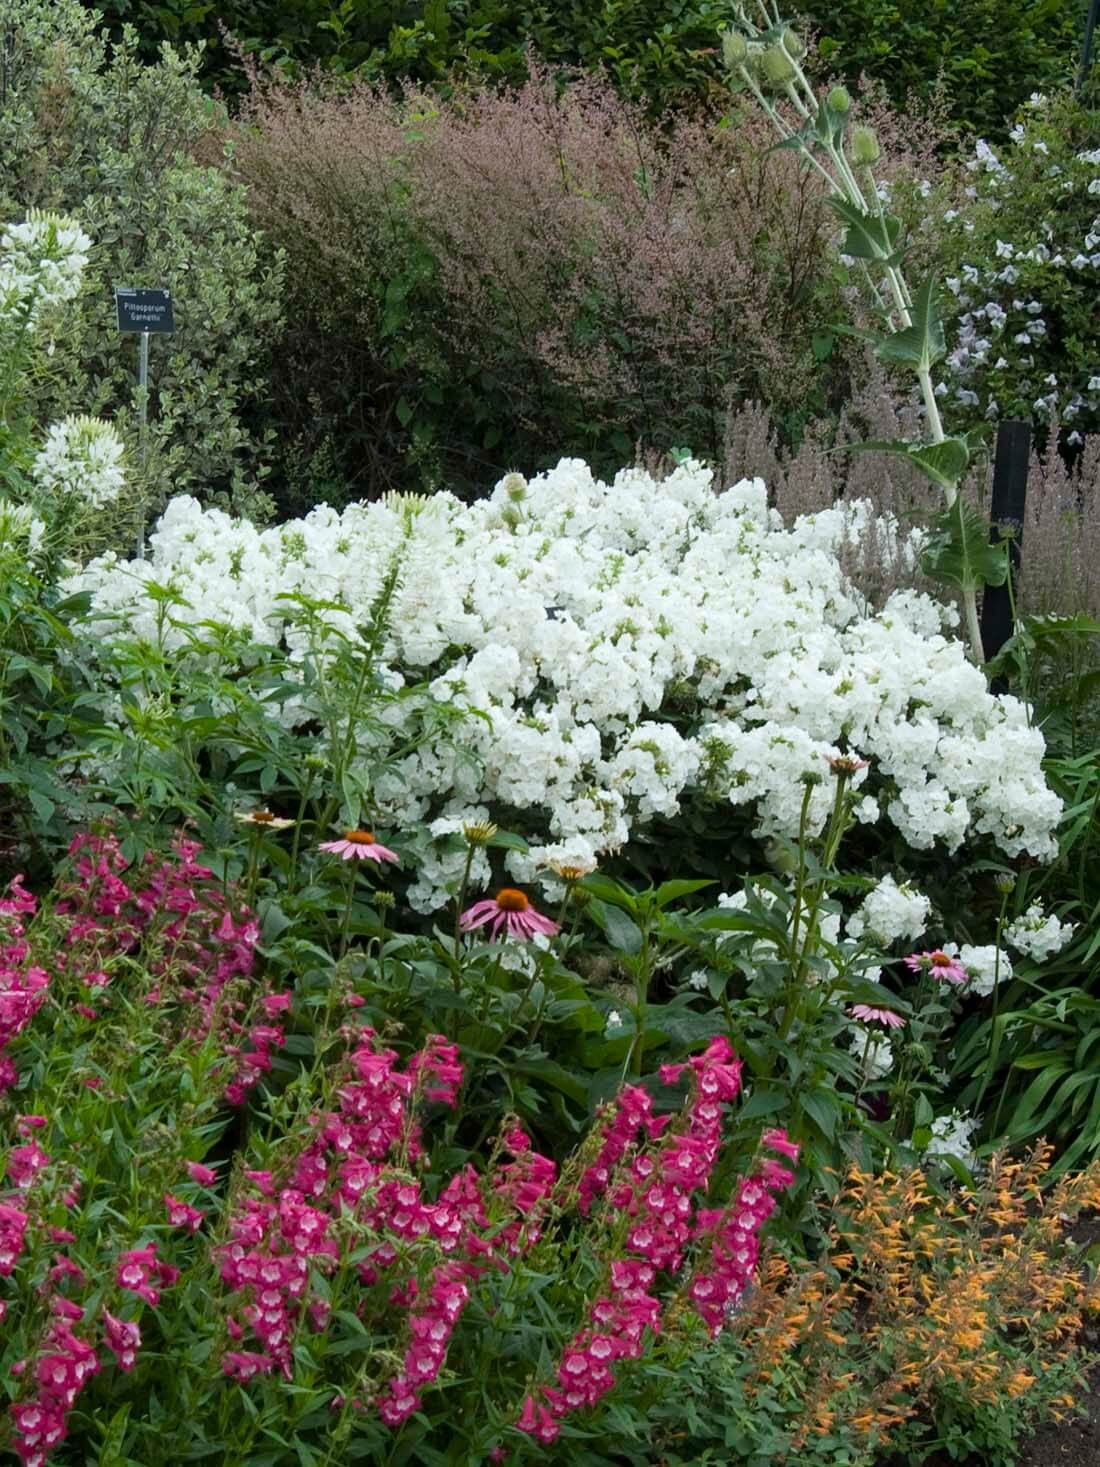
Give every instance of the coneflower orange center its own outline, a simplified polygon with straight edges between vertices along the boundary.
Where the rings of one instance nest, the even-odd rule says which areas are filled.
[[[503,888],[497,892],[496,897],[497,906],[504,911],[516,912],[526,911],[530,905],[528,898],[523,892],[512,888]]]
[[[949,955],[941,951],[935,951],[930,955],[930,959],[933,966],[947,966],[951,964],[952,960]]]
[[[353,844],[360,845],[371,845],[375,843],[375,837],[373,833],[367,830],[361,829],[356,829],[345,832],[345,840]]]
[[[254,812],[251,818],[254,823],[259,823],[263,824],[272,822],[275,818],[272,812],[264,810]]]

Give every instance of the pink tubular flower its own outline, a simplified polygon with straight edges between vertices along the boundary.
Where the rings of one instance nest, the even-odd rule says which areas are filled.
[[[797,1161],[801,1149],[799,1144],[791,1141],[784,1128],[774,1128],[765,1131],[761,1139],[762,1145],[767,1149],[778,1152],[793,1161]]]
[[[358,859],[368,859],[377,863],[388,862],[398,862],[399,858],[395,852],[377,842],[372,832],[361,829],[347,830],[341,839],[320,844],[319,850],[339,855],[345,860]]]
[[[850,1016],[868,1023],[880,1023],[888,1028],[900,1028],[905,1026],[905,1019],[893,1011],[862,1004],[854,1004],[847,1010]]]
[[[123,1321],[104,1309],[104,1334],[107,1346],[115,1354],[118,1367],[123,1371],[131,1371],[136,1361],[136,1352],[141,1344],[141,1335],[139,1325],[134,1321]]]
[[[222,1368],[224,1373],[231,1378],[246,1382],[258,1374],[268,1374],[273,1370],[275,1361],[268,1355],[263,1353],[244,1351],[226,1351],[222,1358]]]
[[[216,1172],[211,1168],[201,1163],[192,1161],[186,1164],[186,1169],[192,1181],[205,1186],[211,1186],[216,1180]]]
[[[0,1202],[0,1277],[9,1276],[13,1271],[23,1247],[25,1234],[28,1224],[28,1215],[12,1205]]]
[[[196,1233],[206,1216],[202,1211],[184,1202],[167,1192],[163,1199],[166,1209],[169,1223],[172,1227],[183,1228],[192,1233]]]
[[[528,940],[537,934],[552,936],[558,932],[558,924],[536,911],[525,894],[517,889],[505,887],[499,890],[494,898],[481,900],[461,915],[460,924],[463,931],[467,932],[490,924],[489,938],[495,941],[503,928],[508,936],[521,940]]]
[[[156,1245],[151,1243],[141,1248],[125,1251],[119,1255],[116,1279],[120,1287],[136,1294],[154,1308],[160,1300],[160,1289],[153,1284],[154,1278],[160,1286],[170,1285],[178,1279],[178,1269],[161,1262],[156,1258]]]
[[[933,977],[950,983],[961,984],[966,982],[967,974],[965,969],[956,958],[941,950],[935,950],[910,954],[904,960],[906,966],[916,973],[930,972]]]
[[[33,1183],[37,1175],[48,1163],[50,1157],[33,1141],[28,1144],[11,1148],[8,1155],[7,1175],[14,1186],[22,1190],[29,1188]]]

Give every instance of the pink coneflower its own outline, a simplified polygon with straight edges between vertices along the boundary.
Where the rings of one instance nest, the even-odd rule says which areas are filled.
[[[904,961],[911,971],[918,973],[930,972],[932,976],[946,982],[961,984],[967,981],[966,969],[951,955],[941,950],[909,954]]]
[[[527,896],[519,890],[505,887],[499,890],[494,898],[481,900],[461,915],[460,924],[463,931],[469,931],[491,923],[490,940],[496,940],[502,928],[506,929],[507,935],[522,940],[528,940],[536,934],[551,936],[559,932],[558,924],[533,909]]]
[[[826,756],[832,772],[836,774],[851,777],[870,766],[870,761],[849,755],[838,755],[834,756]]]
[[[888,1028],[900,1028],[905,1026],[905,1019],[896,1013],[892,1011],[863,1004],[854,1004],[848,1010],[849,1015],[868,1023],[880,1023]]]
[[[319,850],[340,855],[344,860],[359,859],[367,859],[380,863],[384,861],[397,862],[399,859],[396,853],[377,842],[373,833],[362,828],[346,831],[342,839],[320,844]]]

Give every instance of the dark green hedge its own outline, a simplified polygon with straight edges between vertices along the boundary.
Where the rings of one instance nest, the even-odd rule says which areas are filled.
[[[553,64],[590,68],[606,66],[622,91],[651,99],[655,111],[687,102],[721,87],[714,38],[732,10],[727,0],[552,0],[543,3],[516,3],[512,0],[429,0],[425,3],[390,3],[386,0],[93,0],[111,30],[134,23],[151,55],[162,41],[208,41],[207,79],[233,92],[241,88],[240,68],[218,35],[220,18],[254,54],[294,69],[316,63],[335,71],[358,71],[373,80],[443,82],[455,71],[518,82],[524,74],[527,45]],[[958,125],[994,138],[1003,131],[1003,119],[1033,92],[1054,89],[1072,76],[1081,44],[1087,0],[806,0],[794,6],[819,33],[822,55],[832,67],[855,79],[862,72],[879,79],[896,102],[910,90],[927,91],[942,71],[949,114]]]

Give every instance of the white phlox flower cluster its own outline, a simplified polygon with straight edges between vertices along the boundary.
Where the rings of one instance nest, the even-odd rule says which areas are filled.
[[[924,1150],[925,1157],[955,1157],[968,1167],[972,1167],[975,1159],[972,1137],[978,1125],[978,1121],[957,1110],[934,1119],[930,1128],[932,1136]]]
[[[836,549],[840,522],[831,510],[784,527],[758,479],[715,494],[707,468],[687,461],[661,483],[633,468],[602,484],[580,460],[565,460],[518,491],[515,483],[470,506],[439,493],[410,516],[396,503],[355,504],[340,514],[321,506],[299,521],[263,530],[182,497],[169,504],[144,562],[96,561],[68,585],[90,591],[100,634],[153,638],[158,609],[145,583],[174,586],[187,603],[179,618],[227,623],[259,642],[286,644],[300,660],[313,654],[287,593],[303,592],[346,608],[349,627],[363,620],[397,554],[402,567],[382,653],[392,687],[426,682],[434,698],[479,714],[462,720],[458,740],[428,740],[373,781],[378,818],[399,827],[449,818],[473,803],[507,815],[534,842],[530,859],[545,867],[551,852],[580,848],[589,858],[620,847],[651,819],[674,816],[686,798],[744,805],[758,836],[796,836],[809,775],[809,829],[821,831],[835,789],[826,759],[843,751],[871,760],[880,799],[863,796],[860,818],[889,820],[914,847],[957,846],[968,836],[988,835],[1008,854],[1051,855],[1060,805],[1042,775],[1043,740],[1017,699],[993,696],[931,599],[907,591],[872,615],[846,581]],[[396,748],[422,715],[415,697],[387,709]],[[381,753],[376,730],[363,749],[365,779]],[[311,717],[306,697],[288,710],[287,719]],[[444,872],[422,882],[443,900]],[[169,644],[184,646],[183,630],[168,628]]]
[[[123,444],[113,424],[83,415],[68,417],[50,426],[44,445],[32,462],[31,475],[40,489],[57,500],[73,500],[93,509],[115,502],[124,486]]]
[[[1030,905],[1025,913],[1003,929],[1005,940],[1020,953],[1036,961],[1041,961],[1064,948],[1069,941],[1075,929],[1073,924],[1065,924],[1054,914],[1047,915],[1039,903]]]
[[[914,940],[926,929],[931,909],[931,900],[905,883],[899,885],[891,874],[886,874],[846,921],[846,934],[855,941],[866,937],[884,947],[902,939]]]
[[[1005,985],[1012,979],[1013,971],[1009,955],[995,945],[978,945],[964,944],[958,949],[957,958],[968,974],[966,993],[981,997],[988,997],[997,985]]]
[[[32,209],[24,222],[9,224],[0,233],[0,316],[17,320],[24,328],[33,326],[44,313],[72,300],[78,293],[92,243],[74,220],[68,217]]]
[[[893,1046],[886,1036],[878,1036],[868,1029],[855,1030],[853,1026],[849,1050],[858,1059],[863,1083],[873,1082],[884,1077],[891,1071],[894,1061]]]

